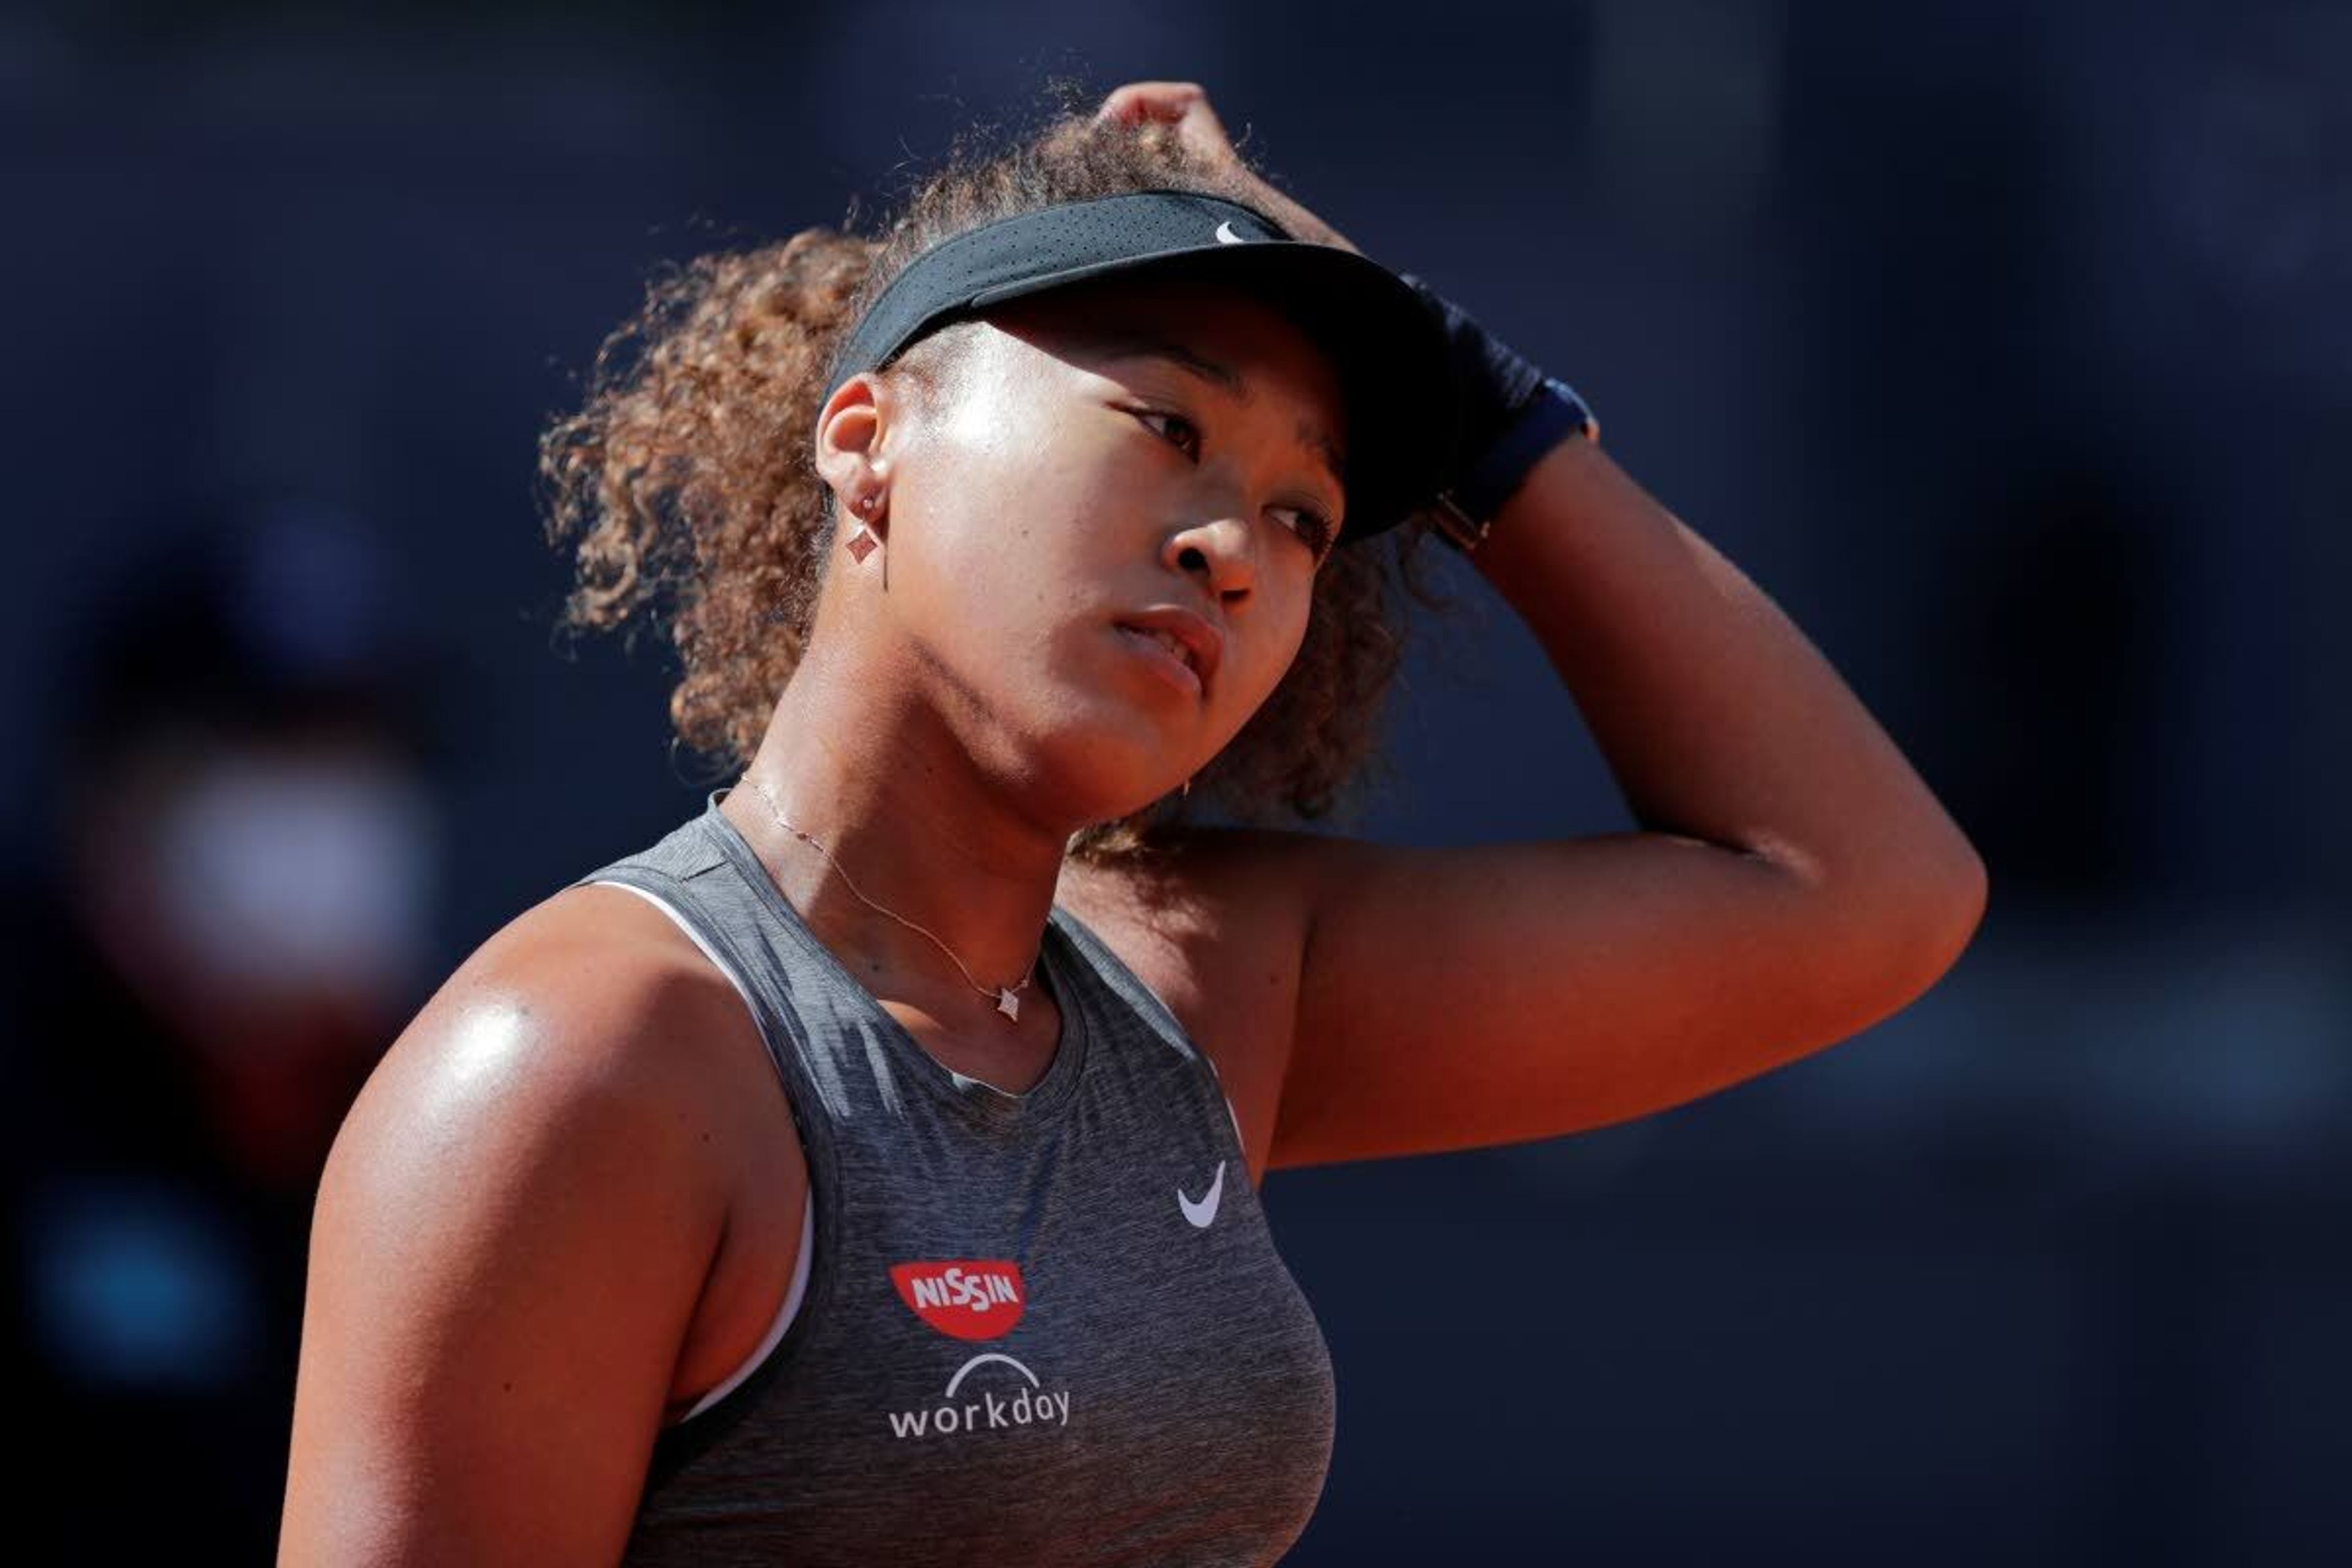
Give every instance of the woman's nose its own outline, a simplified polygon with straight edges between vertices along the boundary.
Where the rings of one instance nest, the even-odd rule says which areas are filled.
[[[1168,540],[1166,558],[1174,568],[1189,574],[1201,574],[1209,591],[1220,605],[1235,592],[1245,592],[1254,584],[1256,568],[1255,538],[1244,519],[1226,514],[1206,520],[1173,532]]]

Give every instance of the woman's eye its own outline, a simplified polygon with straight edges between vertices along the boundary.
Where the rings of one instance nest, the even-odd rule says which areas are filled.
[[[1294,514],[1297,520],[1292,529],[1309,547],[1318,563],[1328,551],[1336,531],[1328,519],[1318,510],[1307,507],[1285,507],[1276,510]]]
[[[1156,420],[1165,421],[1170,434],[1163,436],[1189,454],[1197,454],[1200,437],[1199,429],[1181,415],[1146,409],[1139,411],[1139,416],[1146,421]]]

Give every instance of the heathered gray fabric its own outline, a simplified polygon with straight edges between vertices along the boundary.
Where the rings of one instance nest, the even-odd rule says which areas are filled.
[[[927,1054],[814,938],[721,812],[717,791],[699,817],[580,881],[624,881],[672,905],[746,987],[809,1159],[816,1247],[803,1301],[773,1353],[722,1400],[660,1435],[624,1567],[973,1563],[998,1564],[1254,1564],[1276,1562],[1304,1529],[1326,1479],[1335,1414],[1330,1360],[1310,1308],[1276,1251],[1214,1071],[1157,996],[1083,923],[1056,905],[1045,933],[1043,976],[1065,1020],[1058,1051],[1044,1079],[1020,1097],[952,1073]],[[894,1265],[930,1264],[923,1288],[958,1286],[936,1266],[963,1261],[982,1276],[1017,1266],[1018,1321],[993,1338],[955,1338],[931,1318],[985,1335],[1013,1307],[926,1296],[923,1314],[892,1276]],[[1218,1203],[1206,1227],[1189,1219],[1179,1193],[1199,1212],[1213,1187]]]

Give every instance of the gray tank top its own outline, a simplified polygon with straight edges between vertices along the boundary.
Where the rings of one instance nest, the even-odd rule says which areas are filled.
[[[1326,1478],[1336,1411],[1330,1361],[1312,1311],[1276,1250],[1213,1068],[1160,999],[1084,923],[1055,905],[1044,935],[1040,978],[1062,1013],[1062,1037],[1045,1076],[1019,1096],[953,1072],[927,1053],[813,935],[719,806],[726,790],[656,844],[579,879],[624,884],[666,906],[743,993],[775,1067],[807,1157],[811,1188],[802,1268],[770,1347],[691,1415],[659,1433],[624,1567],[956,1562],[1032,1564],[1254,1564],[1276,1562],[1306,1527]]]

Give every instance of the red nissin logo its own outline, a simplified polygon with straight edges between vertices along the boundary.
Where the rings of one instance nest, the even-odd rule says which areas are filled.
[[[889,1273],[900,1299],[927,1322],[946,1334],[969,1342],[1001,1338],[1018,1323],[1025,1303],[1025,1289],[1018,1265],[1007,1260],[959,1259],[892,1265]]]

